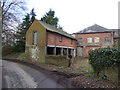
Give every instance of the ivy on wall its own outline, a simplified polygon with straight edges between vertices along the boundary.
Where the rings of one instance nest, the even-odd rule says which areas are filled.
[[[106,67],[110,67],[116,65],[117,67],[120,63],[120,51],[118,49],[112,48],[98,48],[100,49],[90,50],[89,53],[89,62],[93,68],[94,72],[98,75],[100,71]]]

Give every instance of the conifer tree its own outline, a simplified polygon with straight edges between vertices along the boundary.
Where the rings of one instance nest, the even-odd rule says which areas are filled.
[[[55,16],[55,11],[54,11],[51,9],[45,14],[44,15],[41,19],[41,21],[45,22],[46,23],[56,27],[57,28],[63,29],[62,28],[62,26],[61,28],[59,24],[58,26],[58,21],[60,20],[56,17]]]

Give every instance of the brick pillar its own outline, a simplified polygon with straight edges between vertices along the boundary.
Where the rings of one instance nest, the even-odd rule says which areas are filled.
[[[73,57],[73,49],[71,49],[71,54]]]
[[[76,49],[73,49],[74,55],[73,55],[75,58],[76,54]]]
[[[54,47],[54,55],[56,55],[56,47]]]
[[[63,55],[63,48],[61,48],[61,55]]]
[[[68,55],[68,47],[67,49],[67,57]]]

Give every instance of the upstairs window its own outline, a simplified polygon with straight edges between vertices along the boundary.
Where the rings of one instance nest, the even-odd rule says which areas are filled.
[[[107,44],[111,43],[110,42],[110,38],[109,37],[105,37],[104,39],[104,43]]]
[[[62,36],[59,36],[59,42],[62,42]]]
[[[79,38],[78,41],[78,45],[82,44],[82,38]]]
[[[71,38],[71,44],[73,44],[73,40]]]
[[[37,43],[37,32],[35,32],[37,31],[33,32],[33,45],[36,45]]]
[[[87,39],[87,43],[92,43],[92,38],[90,37],[88,38]]]
[[[94,40],[95,43],[99,43],[100,41],[99,42],[100,38],[99,37],[95,37]]]

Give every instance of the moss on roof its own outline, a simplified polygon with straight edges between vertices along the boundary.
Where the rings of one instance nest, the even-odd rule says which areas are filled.
[[[42,21],[38,21],[49,31],[54,32],[65,36],[70,38],[75,39],[74,37],[61,29],[55,27]]]

